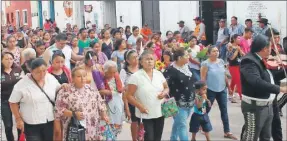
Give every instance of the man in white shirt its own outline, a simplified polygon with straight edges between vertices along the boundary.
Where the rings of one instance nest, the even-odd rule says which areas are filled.
[[[67,37],[66,35],[61,33],[56,36],[56,43],[51,46],[47,48],[43,55],[43,58],[48,65],[49,66],[51,65],[51,61],[53,53],[57,50],[61,50],[64,53],[65,57],[65,64],[67,68],[71,69],[71,65],[70,60],[72,59],[78,61],[82,61],[80,60],[84,59],[84,56],[82,56],[75,54],[72,50],[70,46],[66,45]]]

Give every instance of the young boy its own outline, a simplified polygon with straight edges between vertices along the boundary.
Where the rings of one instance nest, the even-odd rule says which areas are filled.
[[[207,141],[210,141],[209,133],[212,129],[208,114],[207,114],[206,110],[209,105],[210,108],[211,104],[209,100],[208,100],[206,95],[207,91],[207,87],[206,83],[202,81],[199,81],[195,83],[196,94],[195,99],[194,113],[192,115],[190,123],[190,131],[192,134],[192,139],[190,140],[195,141],[196,139],[196,134],[199,130],[200,125],[201,126],[203,131],[204,131],[206,138]]]

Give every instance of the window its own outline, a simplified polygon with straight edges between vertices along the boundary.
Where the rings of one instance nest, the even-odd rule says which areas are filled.
[[[11,4],[11,1],[6,1],[6,5],[8,8]]]
[[[15,22],[14,21],[14,16],[12,11],[11,16],[11,23]]]
[[[23,14],[23,22],[24,26],[26,24],[28,24],[28,16],[27,18],[28,14],[27,16],[27,10],[22,10]]]
[[[7,13],[6,16],[7,23],[10,23],[10,20],[9,13]]]

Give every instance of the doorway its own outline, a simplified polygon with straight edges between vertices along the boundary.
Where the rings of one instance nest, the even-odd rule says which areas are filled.
[[[159,1],[143,1],[141,2],[142,6],[142,25],[146,24],[150,27],[153,32],[156,31],[160,31],[160,20],[159,5]]]
[[[205,31],[206,33],[207,39],[207,43],[210,44],[215,44],[217,39],[217,35],[219,27],[219,26],[218,22],[221,18],[226,19],[226,1],[199,1],[200,8],[200,12],[199,12],[201,16],[204,20],[204,23],[206,27]]]

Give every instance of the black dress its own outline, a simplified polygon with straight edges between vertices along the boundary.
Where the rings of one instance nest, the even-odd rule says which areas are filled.
[[[60,84],[67,83],[69,83],[68,78],[65,73],[64,71],[61,75],[58,75],[51,73],[58,81]]]
[[[17,41],[17,46],[21,47],[19,48],[24,48],[25,46],[25,40],[24,42],[25,38],[23,37],[22,39],[18,40]]]
[[[170,96],[175,98],[176,101],[178,106],[184,108],[189,108],[193,107],[195,96],[195,89],[194,84],[196,81],[194,75],[188,75],[182,71],[181,71],[173,66],[172,64],[171,66],[166,69],[164,73],[163,73],[167,81],[170,91]],[[184,71],[188,71],[191,73],[188,68],[188,66],[186,66],[187,68],[188,69]]]

